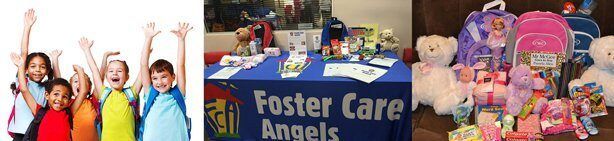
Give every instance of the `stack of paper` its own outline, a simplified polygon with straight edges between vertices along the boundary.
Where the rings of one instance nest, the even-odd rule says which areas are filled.
[[[240,67],[226,67],[222,69],[210,76],[209,79],[228,79],[235,74],[240,70],[243,69]]]
[[[323,76],[331,76],[346,77],[356,79],[362,81],[366,83],[370,83],[374,81],[378,78],[382,76],[386,73],[387,73],[387,70],[360,64],[340,64],[333,63],[329,64],[326,64],[324,71]]]
[[[392,67],[393,64],[398,61],[398,59],[386,58],[380,59],[382,58],[375,58],[370,61],[369,60],[369,64],[377,65],[379,66]]]

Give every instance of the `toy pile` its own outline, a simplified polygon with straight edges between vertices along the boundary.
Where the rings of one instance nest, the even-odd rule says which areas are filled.
[[[579,140],[586,140],[599,132],[591,118],[608,115],[606,106],[614,106],[614,47],[614,36],[601,37],[597,26],[589,15],[596,5],[587,0],[581,9],[583,14],[573,14],[576,8],[570,3],[565,4],[566,14],[560,15],[549,12],[528,12],[518,17],[505,11],[505,2],[497,0],[485,5],[484,10],[473,12],[467,19],[457,40],[453,37],[447,38],[435,35],[419,37],[415,48],[418,52],[421,62],[412,64],[412,111],[419,104],[432,106],[437,115],[452,115],[458,129],[448,132],[449,140],[485,140],[490,141],[513,140],[543,140],[545,136],[573,132]],[[456,55],[457,64],[452,67],[448,66]],[[498,10],[486,10],[499,4],[503,6]],[[472,112],[475,117],[474,125],[469,120]],[[553,35],[552,31],[568,34]]]

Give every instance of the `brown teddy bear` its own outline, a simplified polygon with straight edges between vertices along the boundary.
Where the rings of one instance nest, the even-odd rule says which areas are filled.
[[[242,56],[250,56],[251,54],[249,43],[251,41],[249,29],[248,31],[249,26],[245,28],[238,28],[235,32],[235,38],[237,39],[238,43],[234,45],[234,47],[233,51],[235,51],[237,55]]]

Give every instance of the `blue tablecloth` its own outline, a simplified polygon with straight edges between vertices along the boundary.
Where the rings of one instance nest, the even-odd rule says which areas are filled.
[[[285,52],[280,57],[270,57],[257,67],[250,70],[242,70],[227,80],[206,79],[223,67],[217,64],[205,69],[205,128],[209,137],[216,140],[267,140],[276,139],[280,140],[307,139],[328,140],[332,139],[349,140],[411,140],[411,72],[401,60],[397,62],[390,68],[386,74],[369,84],[348,78],[338,77],[322,77],[325,63],[340,63],[348,61],[334,60],[323,62],[320,55],[309,54],[313,62],[296,78],[282,79],[279,73],[277,73],[279,62],[285,60],[289,55]],[[398,58],[394,53],[384,52],[387,57]],[[359,64],[367,64],[367,61],[360,61]]]

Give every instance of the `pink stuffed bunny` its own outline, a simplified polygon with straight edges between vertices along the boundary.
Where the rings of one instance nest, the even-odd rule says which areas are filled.
[[[471,106],[475,105],[474,104],[474,100],[472,94],[473,89],[476,87],[476,82],[474,81],[475,77],[475,70],[483,69],[486,65],[484,62],[479,62],[470,67],[463,64],[457,64],[452,67],[453,70],[460,70],[460,72],[457,84],[461,90],[460,95],[456,96],[462,101],[459,102],[465,101],[465,97],[467,99],[464,105]]]
[[[507,87],[507,92],[505,96],[506,100],[506,105],[508,113],[516,117],[520,112],[522,108],[525,104],[533,95],[533,89],[544,89],[545,83],[543,79],[534,79],[529,66],[522,64],[512,68],[509,73],[510,79],[510,83]],[[539,101],[535,108],[541,108],[543,100],[539,100]]]

